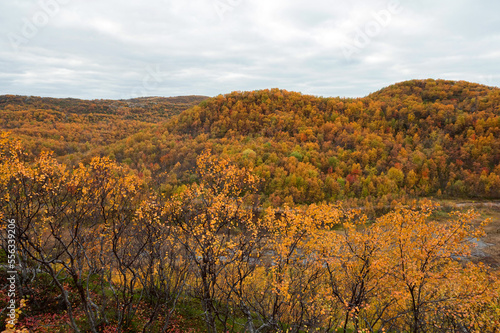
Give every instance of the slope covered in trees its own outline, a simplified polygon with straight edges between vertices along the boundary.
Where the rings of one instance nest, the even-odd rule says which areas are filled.
[[[121,140],[141,130],[148,129],[156,123],[162,122],[207,98],[203,96],[190,96],[166,98],[154,97],[125,100],[83,100],[68,98],[62,99],[5,95],[0,97],[0,128],[22,138],[26,147],[34,153],[38,153],[43,149],[54,151],[59,156],[65,156],[67,161],[78,160],[87,154],[91,149]]]
[[[173,193],[180,187],[197,179],[193,169],[196,157],[207,148],[236,162],[241,167],[251,167],[262,180],[262,195],[267,203],[276,206],[340,200],[350,201],[353,205],[385,207],[396,201],[425,196],[465,197],[495,199],[500,198],[500,89],[471,83],[428,79],[408,81],[390,86],[363,98],[352,99],[315,97],[277,89],[231,93],[204,100],[195,97],[173,101],[178,108],[168,108],[170,100],[154,99],[140,99],[129,101],[40,100],[29,105],[10,97],[10,103],[2,102],[2,127],[32,141],[27,145],[35,151],[43,146],[53,150],[66,161],[79,161],[82,157],[107,156],[140,171],[141,175],[159,186],[167,193]],[[69,106],[74,113],[60,112]],[[181,112],[191,104],[199,104]],[[177,113],[173,118],[161,121]]]
[[[16,316],[10,320],[6,311],[0,314],[0,321],[6,323],[7,332],[171,332],[194,331],[178,327],[180,303],[190,300],[191,311],[201,307],[198,317],[206,326],[196,332],[378,332],[496,332],[500,327],[498,270],[467,260],[473,247],[470,237],[483,237],[483,224],[475,228],[471,222],[479,216],[473,212],[454,212],[444,221],[436,221],[431,215],[438,207],[427,201],[418,206],[400,207],[370,223],[364,213],[330,204],[314,204],[304,207],[269,208],[261,213],[247,208],[255,199],[259,179],[249,170],[205,151],[197,158],[195,171],[199,181],[182,188],[174,195],[165,198],[146,186],[137,173],[106,158],[93,158],[89,163],[70,168],[58,162],[47,152],[32,159],[24,153],[22,145],[3,134],[0,138],[0,218],[15,226],[13,234],[2,227],[2,265],[11,249],[7,240],[15,239],[18,254],[6,266],[18,272]],[[0,306],[4,309],[13,297],[6,287],[0,290]],[[0,282],[7,285],[6,268],[0,269]]]
[[[168,191],[193,180],[192,168],[196,157],[205,147],[234,160],[241,166],[253,167],[257,175],[264,179],[263,192],[269,202],[276,206],[286,203],[309,203],[322,201],[349,200],[361,205],[377,203],[383,207],[397,198],[426,196],[470,197],[495,199],[500,197],[500,89],[464,82],[425,80],[414,80],[393,85],[363,98],[351,99],[314,97],[277,89],[248,92],[235,92],[209,99],[175,117],[149,133],[140,133],[98,152],[102,155],[113,155],[120,161],[128,161],[133,167],[152,172]]]

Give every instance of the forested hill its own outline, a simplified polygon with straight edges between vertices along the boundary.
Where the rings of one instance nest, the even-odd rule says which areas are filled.
[[[206,100],[157,128],[156,133],[141,133],[113,147],[107,153],[111,152],[118,158],[127,158],[132,165],[138,161],[154,173],[168,172],[161,180],[171,185],[166,190],[192,180],[191,170],[196,155],[207,148],[235,160],[242,166],[252,167],[263,180],[263,192],[270,202],[278,206],[286,203],[308,203],[326,200],[351,199],[362,205],[372,201],[384,206],[403,197],[438,196],[500,198],[500,89],[464,82],[425,80],[414,80],[393,85],[363,98],[351,99],[317,97],[276,89],[247,92],[235,92]]]
[[[20,137],[30,150],[37,153],[44,149],[55,151],[56,155],[69,157],[77,160],[86,155],[90,150],[116,142],[142,130],[146,130],[155,124],[166,120],[197,104],[208,97],[204,96],[188,96],[164,98],[160,97],[137,98],[126,100],[84,100],[69,98],[62,99],[7,95],[2,95],[0,99],[0,130],[9,131],[14,135]]]
[[[94,142],[86,156],[105,155],[129,165],[169,194],[184,184],[195,180],[193,169],[196,156],[206,149],[230,158],[242,167],[251,167],[262,179],[262,195],[269,203],[278,206],[288,203],[307,203],[323,201],[348,200],[354,204],[365,205],[377,204],[382,206],[409,198],[429,196],[500,198],[500,89],[461,81],[427,80],[414,80],[395,84],[362,98],[352,99],[315,97],[277,89],[232,93],[203,100],[196,100],[196,105],[163,122],[133,127],[131,122],[136,121],[120,114],[120,110],[127,109],[135,118],[138,112],[131,112],[132,106],[119,106],[111,114],[121,120],[110,126],[121,126],[113,132],[124,136],[123,129],[129,128],[127,137],[111,140],[99,137],[103,133],[88,124],[87,139]],[[51,131],[61,125],[58,110],[51,109],[55,119],[38,121],[39,130]],[[156,115],[154,106],[144,98],[144,112]],[[93,121],[95,114],[82,112],[82,123]],[[26,136],[29,129],[24,122],[17,130]],[[3,102],[2,121],[6,118],[7,107]],[[71,141],[65,137],[60,142]]]
[[[240,93],[236,92],[204,101],[200,106],[184,112],[177,121],[171,122],[170,129],[176,132],[197,134],[204,132],[213,137],[231,137],[241,135],[261,135],[274,138],[277,132],[283,132],[291,136],[304,133],[309,129],[313,130],[314,137],[299,135],[299,141],[322,141],[322,136],[329,132],[328,123],[353,122],[368,126],[375,132],[381,129],[387,132],[403,129],[412,125],[421,125],[421,130],[433,131],[445,124],[455,123],[467,114],[485,111],[485,114],[476,115],[478,120],[487,115],[498,115],[500,100],[500,89],[464,82],[440,81],[429,80],[425,81],[418,80],[401,83],[385,88],[364,98],[353,99],[321,98],[275,89]],[[456,132],[461,128],[457,128],[448,132]],[[387,120],[388,124],[380,123]]]

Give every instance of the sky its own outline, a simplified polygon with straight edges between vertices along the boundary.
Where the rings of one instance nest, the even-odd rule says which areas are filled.
[[[325,97],[362,97],[392,84],[406,80],[427,78],[471,81],[491,86],[500,86],[500,0],[359,0],[307,0],[141,0],[0,0],[0,95],[8,94],[91,99],[123,99],[146,96],[217,95],[238,91],[277,88]]]

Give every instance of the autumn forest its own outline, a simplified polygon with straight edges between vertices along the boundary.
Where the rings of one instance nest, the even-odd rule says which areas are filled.
[[[489,332],[500,332],[500,261],[475,249],[487,237],[499,239],[500,214],[494,209],[480,211],[446,203],[469,201],[484,203],[500,201],[500,89],[472,83],[429,79],[400,82],[362,98],[318,97],[277,89],[230,93],[218,96],[148,97],[125,100],[77,100],[5,95],[0,97],[0,215],[3,220],[0,282],[9,287],[8,271],[16,270],[16,319],[9,318],[9,288],[0,289],[0,330],[7,332]],[[7,223],[15,225],[15,232],[8,233]],[[10,238],[17,248],[9,253]]]

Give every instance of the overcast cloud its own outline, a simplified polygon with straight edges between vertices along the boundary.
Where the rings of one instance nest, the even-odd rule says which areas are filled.
[[[238,90],[252,90],[276,87],[315,95],[361,97],[394,83],[417,78],[464,80],[495,86],[500,86],[500,2],[463,0],[338,1],[316,0],[145,0],[141,1],[111,0],[0,0],[0,94],[34,95],[38,96],[117,99],[141,96],[216,95]]]

